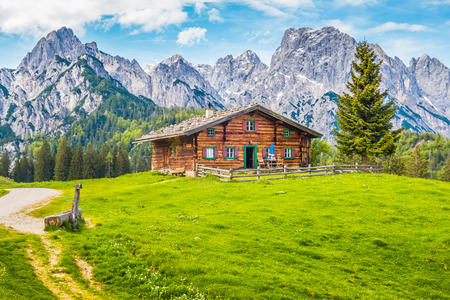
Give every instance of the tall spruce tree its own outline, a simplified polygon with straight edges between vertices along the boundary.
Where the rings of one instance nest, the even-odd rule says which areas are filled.
[[[384,104],[383,103],[388,91],[380,92],[379,88],[381,80],[380,68],[381,62],[375,63],[376,56],[366,41],[358,43],[356,50],[355,57],[358,62],[354,61],[352,63],[351,79],[346,85],[350,93],[344,93],[338,96],[339,101],[336,120],[339,128],[333,131],[337,145],[338,150],[345,155],[358,154],[365,164],[369,157],[386,155],[390,155],[394,153],[396,148],[395,142],[403,129],[392,131],[392,125],[390,122],[394,115],[397,108],[394,104],[394,98]]]
[[[93,146],[89,143],[86,148],[83,159],[83,178],[86,179],[90,179],[95,178],[96,174],[95,165],[95,156]]]
[[[406,166],[407,174],[408,176],[416,178],[425,178],[427,174],[428,166],[427,160],[426,160],[420,152],[419,147],[420,146],[416,146],[409,159]]]
[[[6,177],[10,177],[9,176],[10,161],[6,151],[4,151],[1,158],[0,159],[0,176]]]
[[[105,174],[107,178],[109,178],[113,177],[114,171],[114,166],[113,164],[114,160],[112,155],[111,152],[108,152],[108,153],[105,160],[106,164],[106,172]]]
[[[83,149],[80,143],[78,146],[72,158],[68,177],[68,180],[75,180],[82,179],[83,173]]]
[[[124,149],[126,148],[122,147],[117,156],[117,163],[116,161],[117,167],[117,176],[120,176],[131,172],[130,167],[130,162],[128,156],[128,152]]]
[[[35,168],[34,177],[34,181],[49,181],[53,179],[54,158],[51,152],[50,147],[47,141],[45,141],[39,150],[36,161]]]
[[[146,167],[144,159],[141,153],[139,153],[138,156],[136,164],[136,173],[144,172],[146,171]]]
[[[67,140],[65,136],[61,136],[63,137],[60,139],[56,155],[55,162],[54,177],[56,181],[67,181],[69,173],[71,160],[71,149],[68,144]]]

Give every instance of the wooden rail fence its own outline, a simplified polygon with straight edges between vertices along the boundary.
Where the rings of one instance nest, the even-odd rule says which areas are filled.
[[[364,165],[356,163],[354,164],[344,164],[340,165],[332,164],[334,165],[311,167],[310,165],[307,167],[287,167],[285,164],[283,168],[259,169],[240,169],[236,170],[232,169],[224,169],[208,167],[198,164],[197,167],[197,176],[204,176],[210,174],[216,176],[222,181],[254,181],[262,179],[274,180],[277,179],[284,179],[290,177],[307,177],[314,176],[333,175],[354,172],[359,172],[382,173],[382,165]]]

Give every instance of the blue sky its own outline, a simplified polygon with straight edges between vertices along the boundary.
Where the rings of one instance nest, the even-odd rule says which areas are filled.
[[[191,0],[81,0],[73,1],[51,0],[0,0],[0,67],[15,68],[41,37],[63,26],[71,28],[83,43],[96,41],[100,50],[115,55],[137,60],[143,68],[146,64],[154,64],[175,54],[180,54],[192,63],[214,64],[217,59],[228,54],[235,56],[250,48],[268,65],[272,55],[280,43],[285,30],[290,27],[305,27],[318,28],[331,25],[352,36],[358,41],[365,39],[371,43],[377,43],[391,56],[398,56],[408,65],[411,58],[420,56],[425,53],[440,60],[450,68],[450,0],[409,1],[357,0],[333,0],[324,1],[302,0],[213,0],[209,1]]]

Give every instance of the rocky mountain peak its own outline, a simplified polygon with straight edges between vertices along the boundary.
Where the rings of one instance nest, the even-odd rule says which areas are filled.
[[[245,51],[236,57],[235,61],[240,61],[248,63],[258,64],[262,62],[260,60],[256,53],[250,50],[247,50]]]

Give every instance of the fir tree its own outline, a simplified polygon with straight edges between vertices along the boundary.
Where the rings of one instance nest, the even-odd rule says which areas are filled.
[[[112,164],[113,169],[112,167],[113,173],[112,171],[111,177],[116,177],[117,175],[117,158],[118,154],[117,147],[118,146],[114,145],[111,152],[112,158],[113,159]]]
[[[51,152],[50,147],[47,141],[45,141],[39,150],[35,166],[34,181],[48,181],[53,178],[54,160],[53,156]]]
[[[68,180],[75,180],[82,179],[83,177],[83,149],[80,143],[78,146],[72,158],[68,177]]]
[[[68,144],[67,140],[65,136],[63,136],[60,140],[57,151],[55,162],[54,176],[55,180],[60,181],[67,181],[69,173],[71,158],[71,150]]]
[[[114,170],[114,166],[113,164],[114,160],[112,155],[111,152],[108,152],[108,153],[105,160],[106,164],[106,174],[105,172],[106,177],[110,178],[113,177]]]
[[[380,68],[381,62],[375,64],[376,56],[365,40],[357,45],[355,56],[359,63],[355,61],[352,62],[351,80],[346,85],[351,94],[343,92],[343,95],[338,95],[339,103],[338,102],[337,119],[338,129],[333,131],[337,145],[338,150],[344,155],[359,154],[364,164],[368,161],[368,157],[387,155],[394,154],[396,147],[395,142],[398,138],[402,130],[391,131],[392,125],[390,122],[394,115],[397,108],[394,104],[394,98],[385,104],[383,103],[388,91],[380,92],[379,87],[381,80]]]
[[[138,173],[147,171],[146,170],[146,168],[144,160],[142,155],[139,153],[137,160],[136,167],[136,172]]]
[[[95,170],[95,156],[93,148],[93,146],[89,143],[86,148],[86,150],[83,159],[83,178],[86,179],[90,179],[95,178],[96,173]]]
[[[10,161],[6,151],[4,151],[1,158],[0,159],[0,176],[6,177],[10,177],[9,176]]]
[[[108,145],[104,142],[101,148],[98,152],[96,156],[96,174],[97,178],[102,178],[106,176],[107,169],[106,162],[106,158],[110,150]]]
[[[115,175],[120,176],[129,173],[130,173],[130,164],[127,151],[122,147],[117,156],[117,163],[116,161],[117,167],[117,174]]]
[[[24,156],[18,160],[15,165],[13,169],[13,175],[14,181],[19,182],[32,182],[33,180],[33,166],[32,162],[29,162],[27,158]]]
[[[425,158],[421,154],[418,146],[416,146],[409,159],[406,167],[408,176],[416,178],[425,178],[427,174],[428,166],[428,164]]]
[[[449,156],[446,161],[446,163],[442,169],[440,174],[441,178],[441,180],[450,182],[450,156]]]

